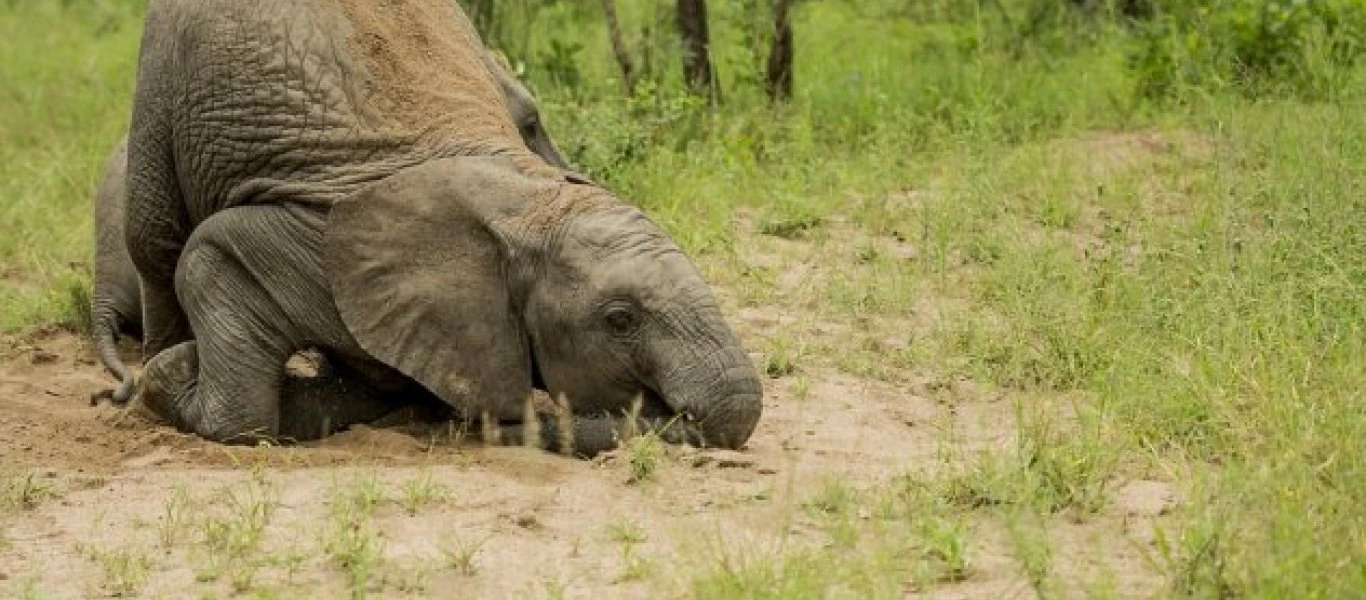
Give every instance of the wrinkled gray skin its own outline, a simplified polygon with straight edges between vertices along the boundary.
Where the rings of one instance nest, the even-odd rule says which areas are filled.
[[[118,404],[126,403],[133,390],[134,378],[118,352],[117,339],[120,334],[141,338],[141,302],[137,271],[124,243],[124,197],[127,162],[127,140],[125,136],[107,161],[103,178],[95,197],[96,221],[96,250],[92,305],[92,336],[101,361],[108,372],[119,382],[115,389],[102,391],[94,398],[108,398]],[[516,77],[490,56],[486,63],[497,82],[508,112],[527,148],[551,165],[562,168],[569,168],[542,122],[535,99]]]
[[[243,442],[281,435],[293,391],[281,385],[283,362],[299,348],[318,347],[366,397],[387,399],[432,395],[463,417],[499,422],[512,439],[529,434],[522,421],[533,386],[569,398],[573,415],[566,421],[545,417],[538,427],[546,447],[571,434],[576,452],[587,456],[612,447],[623,428],[655,428],[668,441],[739,449],[750,436],[761,414],[761,382],[696,269],[673,242],[637,209],[528,153],[500,101],[493,74],[473,56],[487,56],[477,37],[430,28],[400,40],[430,60],[383,54],[404,44],[352,46],[353,39],[385,42],[384,34],[424,27],[437,0],[384,4],[376,27],[350,15],[367,0],[209,0],[191,3],[161,0],[148,7],[130,140],[127,242],[144,291],[145,355],[151,356],[131,405],[212,440]],[[642,399],[638,421],[622,416],[635,399]],[[447,7],[472,32],[452,1]]]

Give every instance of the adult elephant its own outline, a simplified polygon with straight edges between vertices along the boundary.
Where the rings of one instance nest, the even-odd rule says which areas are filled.
[[[132,404],[208,438],[236,443],[279,432],[281,371],[285,358],[303,346],[315,346],[380,390],[411,380],[465,416],[517,425],[534,386],[570,400],[570,422],[547,420],[541,431],[548,445],[567,430],[583,455],[611,447],[622,428],[655,428],[669,441],[738,449],[752,433],[762,412],[760,379],[724,320],[707,285],[680,249],[639,211],[598,187],[546,164],[522,145],[483,57],[487,53],[454,0],[209,0],[193,3],[158,0],[149,6],[141,50],[130,143],[127,244],[142,281],[146,366]],[[624,415],[638,399],[640,411]]]
[[[124,404],[132,393],[134,378],[118,352],[117,339],[121,334],[141,338],[142,310],[137,271],[125,245],[124,225],[127,158],[127,140],[125,136],[107,160],[103,177],[95,195],[96,252],[92,298],[92,338],[102,364],[119,383],[114,389],[101,391],[95,398],[107,397],[117,404]],[[525,146],[549,164],[562,168],[569,168],[556,144],[544,126],[535,98],[499,61],[486,54],[483,61],[497,83],[503,103]]]

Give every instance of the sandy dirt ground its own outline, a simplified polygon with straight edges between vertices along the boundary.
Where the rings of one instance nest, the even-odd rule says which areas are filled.
[[[620,453],[589,462],[521,448],[498,448],[399,431],[358,428],[303,447],[230,448],[124,418],[109,405],[91,406],[89,396],[110,384],[83,339],[64,332],[0,340],[0,463],[17,483],[27,475],[34,499],[8,516],[0,558],[0,583],[14,596],[73,598],[124,593],[138,597],[229,597],[239,587],[261,588],[283,597],[336,597],[350,589],[349,571],[326,551],[338,538],[337,506],[370,489],[383,498],[373,510],[373,546],[380,557],[371,589],[372,597],[686,597],[690,579],[717,568],[716,554],[777,557],[784,545],[822,542],[800,507],[822,483],[833,477],[856,487],[875,485],[921,464],[932,464],[948,440],[966,450],[1010,442],[1010,408],[998,400],[947,404],[886,383],[861,380],[832,371],[814,373],[803,401],[792,400],[791,380],[769,380],[764,420],[742,453],[669,450],[650,483],[632,483],[629,461]],[[1052,527],[1063,569],[1110,568],[1121,596],[1146,597],[1156,583],[1130,540],[1114,538],[1116,523],[1157,518],[1171,501],[1171,490],[1155,482],[1130,482],[1101,519]],[[966,581],[933,586],[925,598],[1033,598],[1034,593],[1005,546],[1001,528],[985,521],[973,528],[973,567]],[[260,529],[259,555],[272,558],[242,574],[213,562],[204,515],[220,514],[230,524],[257,495],[271,508]],[[462,569],[454,557],[475,548],[471,569]],[[648,576],[630,577],[632,566],[649,565]],[[404,496],[418,498],[416,511],[404,508]],[[120,589],[125,574],[137,585]]]

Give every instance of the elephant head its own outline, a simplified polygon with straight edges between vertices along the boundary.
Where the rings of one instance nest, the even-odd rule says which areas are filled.
[[[577,435],[597,435],[629,424],[621,414],[638,398],[643,425],[661,429],[666,440],[737,449],[749,438],[761,414],[761,384],[754,368],[724,320],[707,284],[677,245],[645,215],[600,188],[561,175],[558,171],[518,167],[525,162],[502,157],[440,159],[400,172],[335,205],[330,213],[324,252],[335,303],[346,326],[365,352],[402,372],[463,412],[519,422],[534,386],[570,400]],[[578,448],[589,453],[602,449],[605,440],[580,440]]]

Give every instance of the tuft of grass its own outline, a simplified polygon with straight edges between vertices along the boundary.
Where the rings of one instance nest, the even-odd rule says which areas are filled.
[[[462,575],[471,576],[478,574],[477,556],[491,536],[472,542],[464,541],[457,537],[454,542],[441,548],[447,567]]]
[[[653,482],[659,466],[664,457],[666,450],[663,442],[655,432],[649,432],[644,434],[628,437],[623,445],[630,471],[628,482],[634,484]]]
[[[760,234],[789,239],[796,239],[804,236],[808,232],[820,226],[824,220],[820,216],[806,215],[799,215],[790,217],[782,217],[766,220],[761,223],[758,230]]]
[[[114,597],[128,597],[137,595],[149,578],[151,561],[143,552],[127,547],[108,550],[86,546],[79,548],[86,557],[100,567],[103,577],[102,586],[105,592]]]
[[[385,577],[385,583],[402,593],[411,595],[416,594],[422,594],[427,591],[431,575],[432,567],[427,564],[417,564],[409,566],[390,565],[389,572]]]
[[[191,502],[187,488],[183,485],[177,485],[175,489],[164,505],[161,519],[158,526],[159,540],[164,550],[169,551],[181,538],[190,527],[190,514]]]
[[[202,556],[195,568],[195,579],[201,582],[217,581],[226,575],[234,592],[243,593],[254,588],[259,572],[272,558],[263,551],[265,531],[278,505],[278,494],[262,469],[255,469],[248,481],[219,490],[200,511],[197,520],[187,514],[192,501],[183,488],[178,488],[167,502],[159,531],[160,542],[168,552],[188,527],[197,535],[191,554]]]
[[[796,372],[795,356],[794,347],[785,339],[781,338],[773,341],[770,351],[765,356],[763,370],[768,377],[776,379],[791,375]]]
[[[1038,597],[1047,598],[1055,596],[1051,577],[1053,572],[1054,552],[1041,520],[1016,512],[1007,515],[1006,526],[1013,554],[1026,578]]]
[[[442,483],[433,480],[429,472],[417,478],[409,480],[402,484],[398,502],[409,515],[415,515],[422,510],[428,507],[439,504],[451,497],[450,489]]]
[[[631,545],[643,543],[648,540],[648,535],[645,529],[632,521],[623,519],[612,523],[608,525],[608,534],[610,539],[624,545]]]
[[[635,544],[623,544],[621,547],[623,567],[621,574],[615,579],[618,583],[642,581],[647,579],[653,574],[655,567],[651,560],[637,552]]]
[[[818,492],[805,503],[808,512],[814,515],[847,515],[853,509],[857,494],[841,480],[834,478],[828,478],[821,486]]]
[[[385,497],[383,489],[372,473],[356,479],[347,489],[334,489],[330,509],[330,520],[322,542],[323,551],[333,564],[345,574],[352,598],[364,598],[379,581],[377,577],[379,569],[384,562],[382,542],[373,521],[374,512]]]
[[[48,483],[40,479],[35,473],[30,472],[25,474],[6,477],[0,480],[0,499],[5,507],[14,509],[31,510],[41,505],[44,501],[58,497],[57,491]]]

